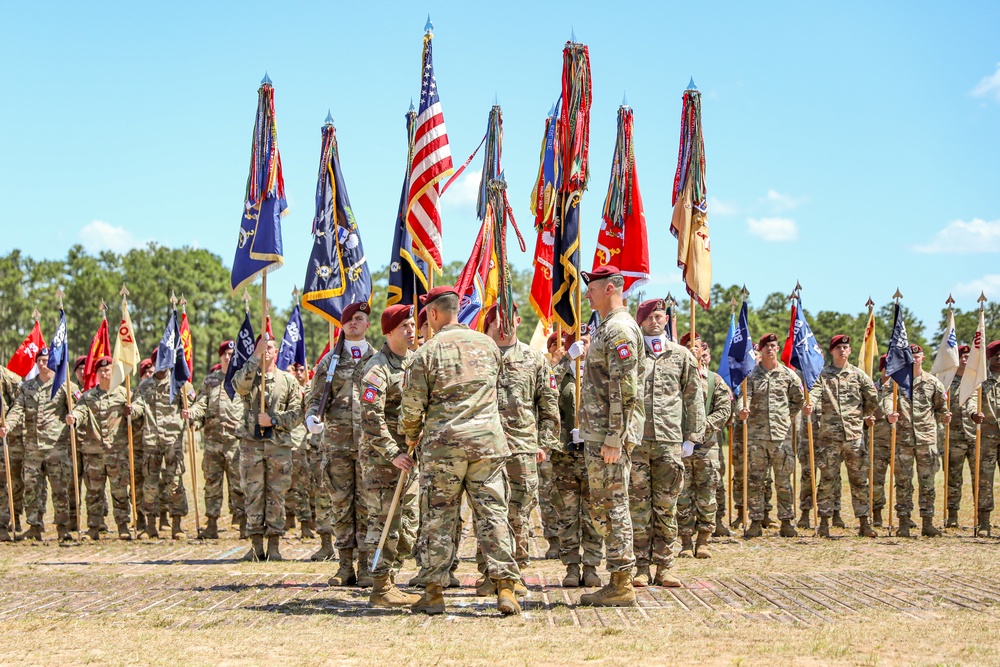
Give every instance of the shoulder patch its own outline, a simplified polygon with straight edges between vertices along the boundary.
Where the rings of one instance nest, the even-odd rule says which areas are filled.
[[[628,345],[628,341],[622,341],[615,344],[615,348],[620,359],[629,359],[631,356],[631,352]]]
[[[549,373],[549,383],[550,389],[555,390],[557,389],[557,381],[556,377],[554,373]]]
[[[365,377],[364,382],[378,389],[382,389],[386,382],[374,371],[372,371]]]
[[[378,395],[378,391],[374,386],[369,385],[364,390],[361,397],[364,402],[370,403],[374,403]]]

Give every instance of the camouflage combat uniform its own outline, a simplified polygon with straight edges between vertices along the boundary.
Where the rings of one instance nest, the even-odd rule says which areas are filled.
[[[454,536],[459,516],[461,493],[465,491],[473,510],[477,541],[486,558],[488,576],[494,580],[520,580],[520,572],[514,557],[514,539],[507,520],[508,494],[504,476],[505,461],[511,452],[504,437],[498,407],[498,383],[501,360],[500,351],[489,337],[458,324],[450,324],[443,327],[415,353],[405,376],[401,410],[401,429],[409,441],[419,442],[421,492],[427,499],[427,513],[422,519],[427,541],[424,556],[429,582],[447,586],[456,548]]]
[[[273,420],[273,426],[268,429],[257,429],[258,416],[261,411],[261,378],[260,357],[253,356],[234,374],[233,385],[244,404],[243,418],[237,429],[237,436],[240,440],[240,472],[243,485],[244,503],[248,535],[283,536],[285,526],[285,497],[291,483],[292,459],[291,430],[302,421],[301,391],[294,376],[277,368],[263,375],[267,394],[263,410]]]
[[[875,382],[879,403],[875,413],[876,421],[873,429],[866,429],[865,434],[870,440],[872,430],[874,434],[874,449],[872,456],[874,462],[873,471],[874,486],[873,491],[873,512],[880,512],[885,508],[887,495],[885,483],[889,468],[891,434],[892,430],[885,418],[886,414],[883,408],[887,396],[891,408],[892,380]],[[867,446],[872,447],[870,441]]]
[[[800,410],[804,397],[800,381],[794,372],[779,363],[774,369],[770,371],[758,364],[747,378],[747,396],[749,400],[748,437],[748,490],[749,516],[752,521],[761,521],[765,518],[768,499],[765,495],[767,473],[769,469],[773,471],[773,481],[777,491],[779,520],[790,520],[794,517],[791,477],[794,466],[790,440],[786,440],[792,425],[792,417]]]
[[[550,452],[545,461],[537,463],[538,487],[538,503],[544,538],[548,541],[558,538],[558,512],[551,499],[553,488],[552,476],[553,465]],[[555,370],[550,367],[550,373],[555,374]]]
[[[373,555],[378,545],[400,475],[405,473],[391,463],[394,458],[407,452],[405,438],[399,431],[399,419],[403,388],[402,382],[411,354],[402,357],[395,355],[387,344],[367,362],[361,374],[360,394],[361,420],[361,437],[360,456],[367,513],[367,551]],[[395,511],[377,568],[371,571],[373,578],[397,573],[404,559],[408,557],[414,546],[418,524],[418,470],[411,470]]]
[[[830,364],[824,367],[810,391],[810,398],[815,411],[813,416],[818,426],[814,443],[814,450],[819,477],[817,488],[818,514],[822,517],[832,517],[835,509],[835,498],[839,496],[841,485],[840,471],[842,462],[846,464],[852,497],[853,512],[856,518],[870,517],[869,492],[869,455],[863,439],[864,419],[875,412],[878,401],[878,394],[870,378],[857,367],[847,363],[843,369]]]
[[[930,373],[922,372],[913,378],[913,401],[902,391],[898,392],[898,410],[899,418],[896,424],[896,455],[895,468],[896,502],[895,509],[901,523],[910,517],[913,509],[913,469],[916,462],[919,492],[918,503],[920,517],[934,517],[934,478],[938,468],[936,425],[947,412],[946,390],[941,382]],[[892,413],[892,391],[887,391],[881,400],[884,414]]]
[[[993,512],[994,505],[993,483],[1000,456],[1000,425],[997,420],[1000,415],[1000,382],[993,372],[988,370],[986,379],[982,385],[982,409],[984,419],[981,425],[980,444],[980,477],[978,507],[980,512]],[[976,398],[974,394],[970,399],[970,406],[974,411]]]
[[[147,515],[158,516],[163,508],[173,517],[183,517],[188,513],[188,503],[183,477],[186,470],[185,455],[185,423],[181,416],[183,400],[180,392],[186,392],[190,398],[194,396],[193,386],[186,382],[170,402],[170,387],[171,379],[167,373],[161,380],[154,376],[141,385],[137,395],[145,406],[143,435],[144,463],[144,477],[142,511]]]
[[[663,351],[658,354],[647,348],[642,373],[645,420],[642,441],[631,453],[631,474],[629,492],[629,503],[634,534],[633,543],[637,566],[671,567],[674,559],[673,545],[677,537],[677,503],[684,481],[685,464],[682,458],[682,441],[703,445],[705,427],[705,399],[697,362],[689,350],[673,342],[665,341]]]
[[[632,452],[641,440],[645,421],[642,373],[645,366],[645,346],[641,329],[625,308],[621,307],[610,312],[601,322],[593,336],[586,358],[581,388],[580,433],[585,442],[585,454],[590,490],[590,513],[596,529],[605,541],[608,572],[631,572],[636,561],[633,545],[633,532],[629,496]],[[621,459],[613,464],[606,464],[601,453],[602,444],[621,449]]]
[[[677,504],[677,521],[681,535],[691,535],[696,532],[710,532],[715,529],[716,513],[720,508],[718,502],[718,488],[721,484],[720,469],[721,449],[717,439],[724,436],[724,428],[731,415],[732,397],[730,390],[720,375],[706,369],[700,376],[706,411],[704,438],[702,443],[696,444],[692,455],[684,459],[684,482]],[[725,498],[723,494],[722,501],[724,507]]]
[[[950,431],[948,444],[949,464],[947,484],[947,510],[956,512],[960,509],[962,495],[963,477],[963,467],[968,467],[971,481],[975,479],[975,425],[969,417],[975,412],[975,396],[969,398],[965,406],[960,405],[959,398],[962,375],[956,374],[952,381],[948,394],[949,400],[949,410],[952,414],[952,420],[948,427]]]
[[[54,523],[63,530],[76,529],[76,499],[73,492],[73,475],[69,429],[64,419],[68,413],[67,392],[77,393],[76,384],[64,382],[54,397],[50,399],[53,381],[42,382],[41,378],[37,376],[22,384],[7,416],[7,425],[10,430],[21,430],[24,448],[24,507],[27,524],[42,527],[45,510],[44,487],[46,480],[51,488],[55,514]]]
[[[18,517],[23,510],[23,493],[24,489],[23,476],[24,448],[19,428],[17,431],[11,430],[6,437],[8,453],[10,464],[11,484],[13,491],[14,511]],[[2,396],[2,409],[5,416],[11,408],[17,396],[21,378],[3,366],[0,366],[0,396]],[[6,462],[0,454],[0,502],[0,527],[6,526],[13,530],[14,524],[11,518],[10,514],[6,476]]]
[[[582,564],[595,567],[599,566],[602,558],[603,541],[596,529],[590,515],[589,504],[590,491],[583,443],[574,443],[572,436],[576,414],[575,379],[574,375],[575,363],[567,357],[554,369],[559,387],[559,404],[561,423],[561,437],[553,447],[551,458],[553,471],[550,501],[557,513],[556,527],[559,544],[560,561],[565,565]]]
[[[191,407],[191,420],[196,428],[204,429],[204,457],[202,462],[205,490],[205,512],[207,517],[218,519],[221,515],[224,480],[228,491],[228,507],[235,523],[244,517],[244,497],[240,475],[240,441],[236,434],[244,415],[244,401],[237,396],[231,400],[224,387],[225,372],[220,369],[207,375],[203,381],[197,399]]]
[[[296,425],[292,431],[292,457],[293,463],[291,485],[286,497],[286,515],[295,517],[304,525],[310,525],[313,520],[313,507],[314,497],[311,490],[313,476],[309,462],[309,434],[304,421],[304,412],[307,399],[308,388],[299,385],[301,399],[303,407],[303,421]]]
[[[363,353],[359,347],[353,352],[349,341],[345,341],[331,384],[327,406],[322,415],[320,404],[333,351],[326,355],[317,366],[311,385],[306,416],[315,416],[326,424],[322,434],[320,482],[316,498],[316,519],[319,533],[333,535],[338,550],[364,548],[367,531],[367,511],[363,490],[361,466],[359,462],[360,420],[359,380],[364,367],[375,354],[370,345]]]

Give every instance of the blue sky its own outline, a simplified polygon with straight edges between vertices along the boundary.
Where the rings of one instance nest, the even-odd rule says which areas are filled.
[[[418,91],[422,28],[429,11],[435,24],[435,68],[456,166],[479,144],[495,94],[504,110],[504,169],[528,253],[511,248],[512,262],[528,268],[534,243],[528,205],[546,113],[558,95],[562,47],[572,31],[590,47],[594,81],[590,188],[583,198],[584,264],[590,264],[610,170],[617,110],[624,92],[635,112],[636,155],[651,241],[654,279],[647,292],[682,291],[668,219],[683,90],[692,75],[702,92],[715,283],[745,283],[757,298],[802,283],[806,308],[861,312],[869,295],[882,305],[898,287],[932,332],[949,291],[963,308],[973,308],[981,288],[991,300],[1000,298],[1000,45],[1000,5],[991,2],[757,3],[578,2],[541,4],[516,1],[498,5],[471,3],[90,3],[17,3],[6,8],[0,61],[4,62],[0,178],[5,196],[5,245],[38,257],[62,257],[71,244],[122,251],[147,242],[206,247],[231,262],[239,226],[258,83],[266,69],[275,84],[278,131],[290,208],[284,224],[285,266],[269,278],[269,293],[279,301],[304,280],[322,124],[329,108],[337,125],[343,170],[369,261],[375,269],[387,263],[405,159],[404,111]],[[473,214],[479,158],[443,200],[445,260],[466,260],[478,227]]]

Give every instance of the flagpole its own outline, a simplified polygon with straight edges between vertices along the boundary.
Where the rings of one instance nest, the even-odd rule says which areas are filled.
[[[191,420],[189,416],[185,421],[185,425],[188,439],[191,468],[192,491],[196,525],[195,538],[200,540],[201,534],[200,515],[198,497],[198,484],[196,464],[196,447],[194,427]],[[185,412],[189,412],[189,400],[186,389],[183,386],[181,390],[183,408]],[[186,300],[182,294],[179,304],[180,303],[182,310],[182,315],[186,315]],[[188,363],[185,358],[184,363]]]
[[[945,525],[947,525],[947,516],[949,485],[950,440],[950,436],[951,424],[945,425],[944,442],[943,467],[943,475],[944,479],[943,490],[942,515]],[[950,293],[946,303],[948,308],[949,322],[953,321],[953,305],[955,301]],[[951,390],[947,386],[946,391]],[[949,395],[949,403],[951,398]]]
[[[974,518],[973,526],[974,536],[978,538],[979,532],[979,508],[978,506],[980,491],[981,439],[981,424],[976,424],[975,455],[975,468],[973,492]],[[977,405],[976,410],[977,414],[982,412],[982,383],[977,388]],[[984,292],[982,292],[978,300],[980,304],[980,321],[982,322],[985,306],[986,298]],[[980,344],[986,346],[986,340],[981,340]]]
[[[137,540],[139,534],[138,525],[137,494],[136,495],[134,437],[131,410],[126,416],[130,482],[130,491],[133,521]],[[126,320],[127,306],[127,295],[130,293],[124,282],[119,293],[122,297],[122,320]],[[132,400],[131,381],[130,383],[131,373],[125,374],[126,402],[131,407]],[[122,335],[120,325],[118,337]]]
[[[892,536],[893,526],[893,522],[895,475],[896,442],[897,436],[897,422],[892,422],[891,427],[890,452],[890,469],[888,511],[888,522],[887,531],[889,536]],[[893,378],[893,384],[892,405],[894,414],[898,413],[898,384]],[[902,295],[898,289],[893,296],[896,305],[898,305]]]
[[[79,480],[79,464],[78,459],[75,426],[70,426],[69,430],[71,449],[71,458],[74,492],[74,521],[78,542],[81,538],[80,531],[80,503]],[[71,379],[69,361],[68,330],[67,326],[66,358],[67,374],[64,383],[68,413],[72,415],[74,408],[72,391],[70,391]],[[58,300],[60,310],[64,312],[63,300],[64,294],[60,286],[55,294]]]
[[[869,434],[869,453],[869,510],[873,513],[874,499],[874,466],[875,430],[874,421],[868,426]],[[872,321],[874,303],[870,296],[866,304],[868,311],[868,322]],[[862,346],[866,344],[866,340],[862,340]],[[865,337],[867,339],[867,330]],[[872,333],[874,334],[874,327]]]
[[[727,517],[732,521],[733,507],[733,497],[734,471],[733,467],[734,425],[731,418],[728,430],[729,449],[728,456],[729,460],[728,481],[728,512]],[[735,315],[736,303],[735,296],[731,300],[731,317]],[[729,381],[731,382],[731,376]]]
[[[747,459],[748,455],[748,428],[747,419],[743,419],[742,446],[742,475],[743,479],[742,496],[742,522],[741,529],[746,530],[747,526],[746,520],[749,514],[748,505],[748,463]],[[746,378],[744,378],[741,384],[741,390],[743,406],[744,411],[748,411],[747,390]]]
[[[261,339],[267,341],[266,328],[268,312],[267,291],[267,271],[262,272],[262,310]],[[266,342],[265,345],[265,351],[260,360],[261,368],[261,382],[260,413],[266,412],[266,383],[265,374]]]
[[[792,509],[793,515],[797,513],[798,509],[795,505],[798,501],[797,463],[798,433],[797,425],[792,418],[792,461],[793,465],[792,476],[792,485],[793,489],[792,500]],[[790,302],[794,302],[796,295],[796,290],[793,289],[792,293],[787,297]],[[812,469],[809,476],[812,477]],[[797,281],[797,288],[800,286]]]

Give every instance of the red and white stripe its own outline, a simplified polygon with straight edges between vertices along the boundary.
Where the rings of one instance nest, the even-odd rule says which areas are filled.
[[[414,242],[428,261],[432,261],[438,268],[442,268],[442,242],[439,197],[439,182],[454,170],[444,118],[440,103],[436,102],[421,112],[416,121],[413,158],[411,164],[407,216],[407,225]]]

